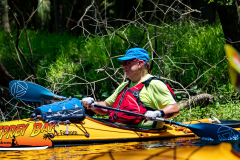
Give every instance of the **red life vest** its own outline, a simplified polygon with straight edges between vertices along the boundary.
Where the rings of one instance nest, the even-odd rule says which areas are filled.
[[[135,86],[131,88],[129,88],[130,81],[126,86],[125,86],[123,90],[119,93],[112,107],[118,109],[130,111],[136,113],[143,114],[148,110],[154,110],[150,108],[145,106],[140,100],[139,94],[141,90],[145,85],[145,87],[149,86],[150,83],[152,79],[156,79],[161,80],[160,78],[153,76],[155,77],[151,77],[147,80],[138,84]],[[142,121],[142,118],[140,117],[134,116],[119,112],[112,111],[108,111],[110,112],[109,117],[110,122],[115,122],[132,125],[136,125]],[[167,86],[171,93],[174,99],[175,99],[174,94],[170,86],[167,85]]]

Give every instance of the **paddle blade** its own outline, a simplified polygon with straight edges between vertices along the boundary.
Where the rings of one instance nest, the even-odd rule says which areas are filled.
[[[39,85],[30,82],[14,80],[9,83],[9,88],[12,95],[16,98],[27,101],[36,102],[42,102],[45,100],[51,100],[56,98],[59,99],[66,99],[66,97],[59,96],[53,93],[47,89]]]
[[[188,128],[199,137],[206,139],[209,139],[218,141],[235,140],[239,140],[240,138],[240,132],[230,127],[217,124],[207,123],[198,123],[196,124],[188,125]]]
[[[232,47],[231,45],[227,44],[225,46],[225,50],[229,63],[229,72],[231,84],[233,85],[235,90],[239,92],[240,92],[240,56],[237,50]]]
[[[239,53],[235,48],[228,44],[226,44],[224,48],[228,59],[230,65],[239,73],[240,73],[240,57]]]
[[[230,81],[232,85],[233,85],[235,90],[239,92],[240,92],[240,74],[231,66],[229,66],[229,71]]]

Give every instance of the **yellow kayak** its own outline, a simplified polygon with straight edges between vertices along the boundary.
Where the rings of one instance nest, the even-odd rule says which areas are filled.
[[[154,120],[158,122],[178,125],[181,127],[176,127],[167,125],[162,129],[147,129],[122,126],[105,121],[88,117],[85,118],[85,111],[84,107],[79,99],[62,97],[55,94],[43,87],[33,83],[14,80],[9,83],[9,88],[11,88],[11,94],[18,99],[35,102],[40,102],[44,100],[59,99],[63,100],[48,105],[44,105],[35,109],[33,114],[31,115],[31,119],[26,119],[15,121],[0,123],[0,147],[14,147],[33,146],[37,144],[40,146],[49,146],[60,144],[68,144],[97,143],[131,141],[138,141],[154,139],[195,136],[193,133],[186,130],[186,127],[195,133],[195,134],[204,139],[224,141],[222,140],[238,140],[240,136],[239,128],[239,124],[233,127],[238,130],[222,125],[216,125],[207,123],[189,124],[185,124],[164,119],[159,117]],[[139,117],[146,118],[145,116],[141,114],[115,108],[93,104],[97,107],[124,113]],[[22,94],[17,90],[22,87],[28,89]]]
[[[167,125],[166,123],[164,129],[145,129],[122,126],[110,123],[106,121],[89,117],[88,116],[80,123],[47,123],[41,120],[34,121],[30,119],[16,120],[5,122],[0,123],[0,139],[2,143],[0,141],[0,146],[4,146],[8,147],[13,146],[29,145],[34,146],[35,143],[37,147],[46,145],[51,146],[49,143],[51,143],[56,146],[58,145],[73,144],[100,143],[118,142],[135,141],[141,141],[145,140],[158,139],[180,137],[191,137],[196,135],[184,129],[179,129],[179,127]],[[240,130],[240,126],[238,122],[237,124],[233,126],[236,130]]]

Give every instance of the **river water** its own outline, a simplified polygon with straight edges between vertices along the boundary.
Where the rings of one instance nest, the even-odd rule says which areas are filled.
[[[195,146],[200,144],[198,143],[202,141],[197,138],[192,137],[189,137],[185,138],[178,138],[159,140],[155,141],[135,142],[120,143],[100,144],[94,144],[74,146],[61,147],[57,147],[49,148],[44,150],[24,151],[0,151],[0,159],[3,160],[13,159],[17,159],[42,160],[61,160],[86,159],[86,155],[95,155],[97,156],[104,153],[124,152],[133,151],[150,150],[158,148],[171,148],[176,147]]]

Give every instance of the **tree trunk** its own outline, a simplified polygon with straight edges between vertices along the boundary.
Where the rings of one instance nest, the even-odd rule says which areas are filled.
[[[42,29],[42,30],[50,28],[49,27],[51,16],[51,5],[52,5],[50,1],[51,0],[38,0],[38,5],[40,5],[40,6],[37,11],[37,13],[35,17],[36,17],[36,20],[38,28]]]
[[[115,18],[120,19],[126,19],[130,20],[133,19],[135,11],[134,8],[136,8],[136,0],[116,0],[115,3]],[[127,22],[124,21],[117,21],[117,25],[118,27],[123,26],[121,25]],[[144,0],[143,2],[145,2]]]
[[[5,31],[9,31],[10,29],[9,21],[8,12],[9,8],[8,4],[8,0],[1,0],[2,4],[2,23]]]
[[[28,11],[26,10],[29,8],[28,4],[30,3],[26,1],[28,0],[12,0],[10,1],[9,2],[9,3],[12,2],[11,6],[13,10],[13,13],[16,13],[18,15],[17,18],[21,26],[23,26],[23,19],[18,11],[14,6],[13,4],[15,4],[19,10],[23,13],[25,21],[26,20],[27,20],[29,16],[27,14]]]
[[[144,20],[147,22],[149,22],[149,20],[151,16],[151,12],[148,12],[154,9],[152,8],[154,8],[153,5],[148,1],[143,1],[142,4],[142,11],[145,12],[144,15]]]
[[[54,10],[55,9],[52,9],[54,2],[54,0],[50,0],[51,5],[50,16],[51,18],[50,19],[49,28],[48,29],[50,33],[53,33],[54,31],[55,25],[54,27],[55,23]]]
[[[12,79],[13,81],[13,78],[8,72],[2,64],[0,60],[0,78],[1,76],[0,80],[0,84],[5,87],[9,87],[9,83]]]
[[[97,10],[94,10],[94,7],[89,8],[91,9],[85,10],[92,4],[92,0],[80,0],[82,1],[77,0],[73,0],[68,8],[70,8],[67,21],[66,26],[68,32],[77,36],[82,34],[89,34],[85,31],[93,32],[95,30],[96,26],[96,21],[93,21],[90,17],[96,18],[97,15],[98,17],[98,14],[94,15],[94,12]],[[81,24],[76,23],[81,19],[82,21],[79,23]],[[99,1],[95,0],[95,4],[96,3]],[[75,26],[79,25],[78,26],[78,27]],[[73,30],[71,29],[74,28]]]
[[[240,50],[240,43],[233,43],[239,41],[240,41],[240,15],[238,9],[238,4],[236,0],[235,1],[233,4],[234,5],[219,5],[217,6],[217,10],[222,26],[222,27],[226,41],[226,43],[233,45],[239,52]]]
[[[77,27],[77,28],[73,30],[71,29],[77,25],[76,21],[77,22],[80,19],[81,15],[84,11],[81,9],[83,4],[82,5],[82,1],[74,0],[72,3],[72,4],[69,16],[68,15],[69,20],[68,18],[66,25],[67,31],[69,33],[71,33],[77,36],[81,34],[81,28]]]
[[[64,21],[63,16],[64,18],[63,9],[63,1],[61,0],[53,0],[54,4],[54,9],[55,17],[54,15],[55,21],[55,26],[56,32],[60,32],[64,31]]]
[[[217,3],[210,3],[209,5],[208,1],[200,0],[192,0],[191,3],[191,7],[192,9],[196,9],[200,11],[201,11],[201,13],[195,12],[194,11],[191,15],[196,18],[205,20],[209,21],[206,23],[215,23],[216,19],[216,9],[215,4]]]

